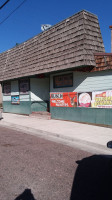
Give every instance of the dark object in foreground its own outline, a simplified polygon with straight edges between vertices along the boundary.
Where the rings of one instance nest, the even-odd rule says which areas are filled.
[[[108,149],[109,148],[112,148],[112,141],[109,141],[107,144]]]
[[[36,200],[31,192],[31,189],[24,189],[26,190],[15,199],[16,200]]]
[[[72,188],[71,196],[70,200],[109,200],[111,199],[112,189],[112,156],[100,155],[96,155],[89,157],[77,162],[78,165],[74,179],[73,185]]]

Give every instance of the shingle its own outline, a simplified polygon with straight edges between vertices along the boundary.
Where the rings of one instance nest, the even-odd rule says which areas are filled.
[[[97,16],[86,11],[82,11],[74,15],[53,26],[48,30],[13,48],[1,54],[0,55],[0,78],[2,82],[2,80],[15,79],[13,78],[28,76],[47,72],[51,72],[66,69],[73,68],[84,65],[95,66],[94,52],[104,52],[104,47],[100,29],[98,20]]]

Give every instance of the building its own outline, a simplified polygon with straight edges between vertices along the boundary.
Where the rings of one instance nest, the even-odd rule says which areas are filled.
[[[83,10],[51,27],[47,30],[19,45],[0,54],[0,80],[2,84],[3,92],[3,111],[7,112],[23,114],[30,114],[33,112],[43,112],[47,111],[51,113],[51,117],[53,118],[84,122],[102,124],[112,124],[110,117],[112,114],[112,109],[111,98],[109,95],[110,101],[109,107],[98,106],[98,98],[97,101],[97,105],[95,101],[96,97],[101,97],[102,92],[109,91],[111,94],[112,86],[112,72],[111,67],[107,66],[111,59],[111,55],[104,54],[105,51],[97,16],[89,12]],[[92,98],[94,95],[94,101]]]

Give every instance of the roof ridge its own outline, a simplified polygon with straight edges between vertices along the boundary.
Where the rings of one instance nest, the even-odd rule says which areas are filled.
[[[99,17],[97,15],[85,9],[81,10],[80,11],[76,13],[77,14],[82,12],[86,12],[86,13],[96,16],[94,17]],[[74,14],[74,15],[75,15],[75,14]]]
[[[96,15],[84,9],[82,10],[81,10],[70,16],[69,16],[66,18],[60,21],[53,25],[48,29],[43,32],[38,33],[30,38],[29,38],[24,41],[20,43],[16,46],[11,47],[10,50],[16,48],[24,43],[25,43],[34,38],[38,36],[39,36],[45,32],[49,31],[50,29],[54,28],[59,25],[65,21],[66,23],[67,19],[68,19],[72,18],[76,16],[77,18],[77,15],[87,13],[85,14],[90,14],[95,17],[98,18]],[[8,51],[9,49],[0,53],[1,54]]]

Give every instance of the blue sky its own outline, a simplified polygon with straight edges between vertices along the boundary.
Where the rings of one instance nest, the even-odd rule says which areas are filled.
[[[96,0],[92,1],[88,0],[81,0],[77,1],[73,0],[39,0],[10,0],[0,11],[0,53],[5,51],[15,46],[17,42],[18,43],[21,43],[27,40],[40,33],[41,31],[41,24],[49,24],[54,25],[63,20],[84,9],[97,15],[99,20],[100,27],[106,52],[111,52],[111,36],[109,28],[110,25],[112,25],[112,0]],[[10,13],[16,9],[22,2],[24,2],[21,7],[20,7],[5,21],[3,20],[8,17]],[[0,7],[5,1],[7,0],[1,0],[0,3]]]

